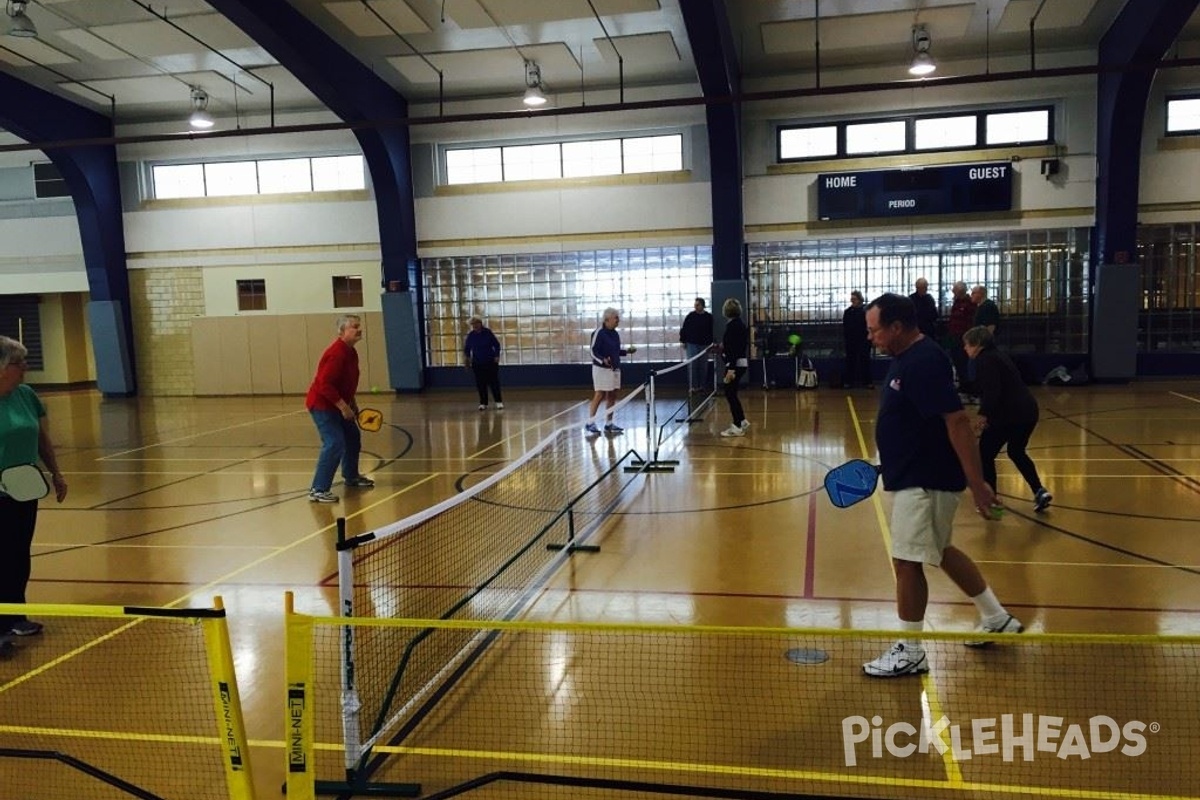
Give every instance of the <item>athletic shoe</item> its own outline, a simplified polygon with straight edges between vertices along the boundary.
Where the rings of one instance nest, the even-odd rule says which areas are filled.
[[[368,477],[360,475],[359,476],[345,480],[344,485],[348,487],[367,488],[372,488],[375,486],[375,482]]]
[[[891,649],[876,659],[861,665],[864,673],[872,677],[882,677],[887,678],[915,674],[925,673],[929,671],[928,663],[924,649],[918,645],[907,645],[902,642],[896,642]]]
[[[993,621],[981,623],[976,629],[982,633],[994,634],[1021,633],[1024,629],[1023,624],[1016,618],[1010,614],[1006,614]],[[989,640],[976,640],[963,643],[969,647],[986,647],[994,643]]]
[[[615,424],[609,423],[604,426],[604,431],[606,434],[615,435],[623,434],[625,429]]]
[[[335,503],[339,502],[338,496],[329,491],[319,491],[314,489],[309,492],[308,498],[310,502],[323,503]]]
[[[21,637],[37,635],[42,633],[44,626],[40,623],[28,619],[14,623],[7,633],[12,635]]]
[[[1036,512],[1043,512],[1049,507],[1053,499],[1053,495],[1044,488],[1040,488],[1035,495],[1034,503]]]
[[[482,412],[487,410],[487,405],[483,404],[478,405],[478,410]]]
[[[741,437],[745,435],[745,429],[739,425],[732,424],[726,429],[719,434],[723,437]]]
[[[751,424],[749,420],[743,420],[740,424],[739,428],[743,431],[748,430]]]
[[[585,432],[592,435],[599,435],[601,432],[594,422],[590,422],[585,425]]]
[[[504,403],[500,402],[497,402],[496,407],[497,410],[503,410],[504,408]]]
[[[0,642],[0,661],[12,659],[18,654],[18,647],[10,640],[5,639]]]

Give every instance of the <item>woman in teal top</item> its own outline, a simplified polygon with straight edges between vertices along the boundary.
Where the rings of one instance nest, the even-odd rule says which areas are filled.
[[[0,335],[0,469],[37,462],[39,457],[50,471],[57,501],[61,503],[67,495],[67,484],[58,467],[44,407],[33,389],[24,384],[27,350],[21,342]],[[17,501],[0,492],[0,603],[23,603],[31,569],[31,549],[38,508],[38,501]],[[36,635],[42,631],[42,625],[19,615],[0,615],[0,658],[12,657],[16,649],[11,637]]]

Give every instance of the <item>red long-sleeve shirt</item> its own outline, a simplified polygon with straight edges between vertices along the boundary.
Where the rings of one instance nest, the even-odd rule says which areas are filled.
[[[337,410],[337,402],[343,401],[353,406],[360,375],[358,354],[355,348],[338,338],[324,352],[319,361],[314,379],[308,390],[306,397],[306,406],[309,410],[330,411]]]

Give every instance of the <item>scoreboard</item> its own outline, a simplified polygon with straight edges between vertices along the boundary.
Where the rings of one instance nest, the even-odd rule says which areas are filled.
[[[822,220],[973,213],[1007,211],[1012,209],[1012,165],[1009,161],[977,164],[857,172],[825,173],[818,175],[818,217]]]

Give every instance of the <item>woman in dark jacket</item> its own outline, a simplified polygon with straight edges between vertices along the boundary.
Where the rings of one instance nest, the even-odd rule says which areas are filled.
[[[749,332],[745,322],[741,319],[742,309],[740,302],[732,297],[724,301],[722,312],[727,321],[722,343],[722,352],[725,368],[723,387],[733,420],[731,426],[720,433],[725,437],[742,437],[750,426],[738,397],[738,389],[741,379],[748,369],[749,343]]]
[[[1008,458],[1015,464],[1034,495],[1035,510],[1041,512],[1051,504],[1052,496],[1041,483],[1035,464],[1026,452],[1026,446],[1038,422],[1039,412],[1038,403],[1024,383],[1017,368],[1009,357],[996,348],[992,332],[986,326],[975,326],[963,335],[964,350],[975,366],[976,386],[979,395],[980,453],[985,481],[996,488],[996,457],[1006,444]]]
[[[843,313],[843,331],[845,351],[845,368],[842,385],[847,389],[860,385],[867,388],[871,386],[870,358],[872,345],[868,338],[863,295],[857,290],[850,292],[851,304]]]

